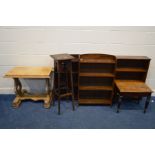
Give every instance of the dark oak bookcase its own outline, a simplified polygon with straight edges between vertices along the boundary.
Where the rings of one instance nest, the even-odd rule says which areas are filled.
[[[82,54],[84,55],[80,55],[79,64],[79,83],[78,88],[79,86],[78,98],[79,104],[104,104],[111,105],[112,103],[113,93],[114,81],[116,64],[116,60],[115,56],[108,55],[102,54]]]
[[[117,56],[117,60],[116,75],[116,79],[121,80],[136,80],[145,82],[147,75],[148,70],[150,62],[150,58],[149,58],[145,56]]]

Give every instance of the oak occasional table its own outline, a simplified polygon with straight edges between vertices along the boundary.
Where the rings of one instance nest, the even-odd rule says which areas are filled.
[[[117,91],[119,98],[117,108],[117,112],[119,112],[120,106],[122,102],[122,97],[126,96],[127,97],[131,97],[135,96],[140,97],[146,97],[146,100],[144,108],[144,112],[145,114],[146,110],[148,107],[151,97],[152,92],[153,92],[144,82],[131,80],[115,80],[115,83]]]
[[[16,96],[12,104],[12,105],[14,108],[18,108],[22,101],[25,100],[30,100],[28,99],[35,101],[43,100],[44,102],[44,108],[49,108],[51,104],[52,98],[52,92],[51,85],[50,81],[53,70],[51,67],[14,67],[14,68],[7,72],[5,75],[6,78],[13,78],[14,80],[14,87]],[[45,79],[46,83],[46,93],[44,94],[33,94],[29,93],[25,90],[22,89],[22,85],[20,81],[20,79]]]

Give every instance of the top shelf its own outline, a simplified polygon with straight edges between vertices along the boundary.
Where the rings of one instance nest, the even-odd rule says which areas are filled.
[[[116,62],[114,60],[106,59],[82,59],[81,57],[80,62],[81,63],[102,63],[113,64]]]

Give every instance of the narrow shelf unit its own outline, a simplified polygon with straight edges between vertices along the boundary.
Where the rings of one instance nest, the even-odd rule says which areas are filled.
[[[150,58],[149,58],[145,56],[117,56],[117,60],[116,75],[116,79],[121,80],[136,80],[145,82],[149,66],[150,62]]]
[[[78,100],[80,105],[83,104],[96,104],[111,105],[112,103],[114,82],[116,66],[116,60],[115,56],[103,54],[82,54],[84,55],[80,55],[79,62],[79,85]]]

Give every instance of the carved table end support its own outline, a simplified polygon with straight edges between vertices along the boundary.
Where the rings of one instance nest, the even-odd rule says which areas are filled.
[[[13,109],[14,108],[18,108],[20,106],[21,102],[20,98],[17,96],[14,100],[12,104]]]

